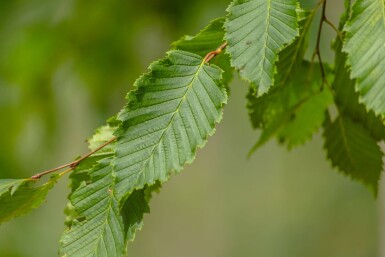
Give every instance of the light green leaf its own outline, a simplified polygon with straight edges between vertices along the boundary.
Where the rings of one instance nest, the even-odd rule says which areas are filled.
[[[219,46],[223,44],[225,34],[224,27],[225,18],[217,18],[211,22],[208,26],[196,35],[194,36],[185,36],[180,39],[172,44],[173,48],[197,54],[201,56],[201,57],[205,57],[207,53],[216,50]],[[231,80],[233,76],[233,70],[230,64],[230,59],[229,55],[224,52],[214,58],[210,63],[217,65],[224,71],[223,76],[223,84],[227,85]]]
[[[93,151],[99,147],[113,138],[113,134],[117,127],[116,127],[108,125],[100,127],[96,130],[94,134],[88,141],[90,150]],[[114,152],[114,147],[115,143],[112,143],[108,145],[97,151],[93,156],[98,155],[103,155],[105,156],[109,154],[113,154]]]
[[[373,111],[367,111],[364,105],[359,102],[359,96],[354,87],[356,82],[350,78],[350,74],[346,65],[346,54],[342,52],[342,44],[341,40],[338,36],[333,47],[336,53],[335,58],[335,74],[339,74],[335,78],[332,86],[335,92],[335,101],[339,112],[346,116],[348,116],[353,122],[361,124],[371,135],[376,141],[379,141],[385,139],[385,127],[382,118],[375,115]],[[342,28],[347,18],[346,14],[341,17],[340,28]],[[345,7],[349,10],[349,4]]]
[[[91,175],[91,183],[87,184],[84,181],[71,195],[71,202],[78,216],[72,222],[72,226],[68,228],[63,235],[60,242],[60,254],[67,257],[74,256],[93,256],[118,257],[122,256],[125,250],[124,226],[122,216],[120,215],[119,202],[115,195],[114,187],[115,183],[115,175],[111,161],[114,157],[110,157],[99,161],[99,164],[92,169]]]
[[[331,160],[333,167],[337,167],[340,171],[354,179],[361,181],[371,189],[376,195],[378,190],[378,183],[382,169],[382,152],[375,139],[373,139],[368,131],[364,129],[362,125],[354,122],[347,117],[339,116],[333,123],[328,118],[324,126],[325,148],[327,152],[327,158]]]
[[[54,185],[60,177],[59,175],[53,175],[48,181],[42,185],[38,186],[33,186],[38,182],[32,179],[10,180],[9,179],[0,181],[0,224],[11,219],[24,215],[28,213],[34,209],[39,207],[43,203],[48,192]]]
[[[220,81],[222,72],[217,66],[205,64],[200,56],[182,51],[176,50],[168,53],[168,58],[153,63],[150,67],[150,72],[137,80],[135,84],[137,90],[128,94],[128,103],[125,109],[120,113],[119,118],[122,122],[122,127],[117,134],[118,138],[116,151],[115,170],[117,177],[116,194],[120,199],[136,189],[140,189],[147,185],[151,185],[158,181],[162,182],[166,181],[172,172],[179,172],[185,164],[193,161],[197,147],[201,147],[206,143],[207,137],[215,132],[215,124],[222,119],[222,109],[227,99],[226,92]]]
[[[242,77],[251,82],[258,95],[265,94],[274,83],[274,75],[276,72],[276,63],[278,59],[278,54],[284,47],[293,42],[298,33],[297,15],[296,11],[298,4],[296,0],[236,0],[228,7],[228,18],[225,24],[226,32],[225,38],[229,44],[227,49],[231,56],[231,60],[232,66],[239,70]]]
[[[272,89],[270,93],[258,98],[250,92],[248,96],[248,103],[249,115],[254,128],[258,128],[262,129],[262,133],[256,145],[252,148],[251,153],[270,139],[276,135],[280,143],[285,143],[289,149],[295,146],[303,143],[313,135],[322,125],[325,118],[325,112],[332,101],[332,96],[330,92],[327,88],[321,89],[323,81],[318,68],[318,64],[311,64],[304,61],[300,70],[303,75],[290,77],[285,84],[280,85]]]
[[[361,97],[360,99],[368,109],[373,110],[375,114],[385,114],[385,0],[358,0],[354,2],[350,16],[344,28],[346,34],[346,38],[343,49],[348,55],[348,62],[351,67],[351,78],[356,80],[356,87]]]
[[[23,184],[27,181],[24,179],[3,179],[1,180],[0,181],[0,197],[4,194],[9,192],[11,196],[12,196],[17,189]]]

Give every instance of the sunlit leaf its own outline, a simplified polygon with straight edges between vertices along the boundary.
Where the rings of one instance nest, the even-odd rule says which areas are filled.
[[[356,87],[361,97],[361,100],[369,110],[373,110],[375,114],[385,114],[385,0],[358,0],[354,2],[350,16],[344,28],[346,35],[346,39],[344,43],[343,51],[348,54],[348,62],[351,67],[351,78],[356,80]]]
[[[178,50],[168,52],[167,58],[154,63],[150,66],[150,72],[138,79],[135,83],[137,90],[128,94],[128,103],[125,109],[120,113],[119,118],[122,122],[122,126],[117,134],[118,138],[116,151],[115,170],[117,178],[116,193],[119,199],[136,189],[140,189],[147,185],[151,185],[158,181],[165,182],[172,172],[179,172],[183,167],[185,163],[191,163],[195,156],[196,149],[204,145],[209,135],[213,134],[215,130],[215,124],[222,119],[222,110],[227,98],[224,86],[220,83],[222,71],[216,66],[206,64],[201,56]]]

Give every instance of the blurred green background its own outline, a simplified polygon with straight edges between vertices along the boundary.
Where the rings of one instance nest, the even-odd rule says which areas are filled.
[[[196,161],[163,187],[160,194],[155,196],[151,205],[151,215],[146,215],[144,230],[138,233],[135,243],[129,245],[129,256],[144,257],[202,256],[215,257],[255,256],[262,257],[370,257],[385,256],[385,252],[381,243],[385,238],[383,230],[385,210],[381,206],[385,190],[376,201],[364,187],[332,170],[326,160],[320,134],[304,146],[290,152],[272,142],[260,149],[248,161],[246,155],[260,133],[251,129],[247,116],[245,96],[247,84],[236,79],[231,85],[231,96],[225,110],[224,119],[205,148],[199,151]],[[137,77],[144,72],[151,61],[162,58],[172,42],[184,34],[195,34],[212,19],[224,15],[228,0],[130,0],[90,1],[68,0],[15,0],[0,2],[0,116],[0,178],[22,178],[69,161],[87,151],[85,141],[107,118],[119,111],[125,102],[124,97]],[[29,215],[0,226],[0,257],[46,257],[57,256],[57,243],[63,230],[68,180],[63,178],[49,195],[46,204]],[[327,13],[330,19],[336,23],[344,5],[341,1],[329,1]],[[325,26],[322,53],[325,59],[331,61],[330,40],[336,35]],[[304,6],[314,6],[315,1],[304,1]]]

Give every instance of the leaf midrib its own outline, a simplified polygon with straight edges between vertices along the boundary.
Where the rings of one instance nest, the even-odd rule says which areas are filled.
[[[263,77],[263,72],[267,72],[265,70],[265,64],[267,57],[267,43],[269,39],[269,31],[271,16],[271,0],[268,0],[267,7],[268,11],[267,12],[266,24],[264,42],[264,52],[262,60],[261,59],[262,65],[261,74],[258,85],[262,85],[261,84]]]
[[[339,117],[338,120],[341,131],[343,144],[344,144],[344,148],[346,149],[347,156],[350,161],[352,165],[352,166],[356,168],[356,165],[349,148],[348,141],[345,128],[344,126],[342,117]]]
[[[155,149],[159,146],[162,141],[165,134],[172,125],[177,113],[179,113],[179,110],[181,106],[186,99],[186,97],[189,91],[192,87],[198,77],[199,74],[201,70],[204,66],[205,62],[203,59],[202,61],[193,77],[188,85],[186,90],[181,99],[169,122],[162,133],[157,143],[154,145],[152,150],[150,154],[147,158],[143,160],[144,162],[142,167],[140,171],[136,173],[136,177],[134,185],[130,192],[126,192],[125,195],[128,195],[134,190],[140,189],[137,184],[140,176],[144,171],[149,161],[155,153]]]

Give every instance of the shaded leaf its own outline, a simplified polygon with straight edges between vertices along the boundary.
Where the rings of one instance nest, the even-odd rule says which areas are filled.
[[[217,18],[211,22],[208,26],[196,35],[194,36],[185,36],[180,39],[172,44],[173,48],[197,54],[204,58],[208,53],[217,49],[224,42],[224,38],[225,32],[224,27],[225,18]],[[228,85],[233,77],[233,70],[230,64],[230,59],[229,55],[225,53],[221,53],[221,54],[215,57],[210,63],[214,64],[218,66],[224,71],[223,76],[223,84]]]
[[[327,158],[331,160],[333,167],[337,167],[340,171],[354,179],[361,181],[366,185],[376,194],[378,190],[378,183],[382,169],[382,152],[375,139],[373,139],[368,131],[364,129],[362,125],[354,122],[347,117],[339,116],[333,123],[327,118],[324,127],[325,148],[327,152]]]
[[[254,128],[262,129],[262,133],[256,145],[252,148],[251,153],[270,139],[276,135],[280,143],[285,143],[289,149],[308,140],[322,125],[325,118],[325,112],[332,101],[332,96],[330,92],[327,88],[321,89],[323,81],[318,69],[317,64],[312,65],[304,61],[301,70],[302,76],[293,76],[287,81],[285,85],[280,85],[272,89],[270,93],[258,98],[252,93],[248,93],[248,106],[250,119]]]
[[[47,182],[42,185],[36,186],[37,181],[29,179],[13,180],[0,180],[0,224],[11,219],[24,215],[28,213],[34,209],[39,207],[45,200],[46,196],[48,192],[54,185],[60,177],[59,175],[53,175]]]

